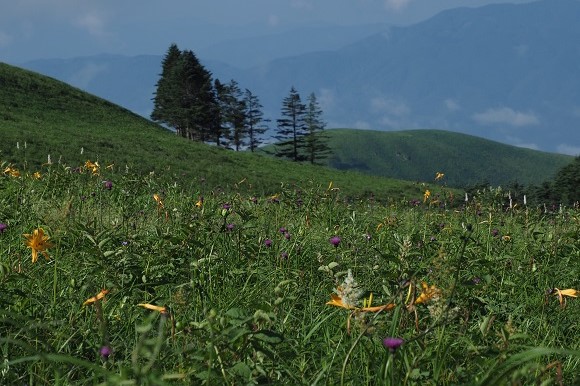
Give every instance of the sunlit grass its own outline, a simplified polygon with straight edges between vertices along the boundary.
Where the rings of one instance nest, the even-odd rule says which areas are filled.
[[[132,172],[103,163],[85,162],[78,165],[53,164],[25,170],[21,164],[3,164],[0,179],[0,346],[0,384],[320,384],[378,384],[409,385],[577,383],[580,366],[580,343],[577,337],[580,303],[574,296],[580,288],[580,218],[577,209],[565,208],[553,213],[526,207],[504,208],[502,191],[484,191],[463,205],[449,205],[450,194],[442,181],[427,182],[420,193],[384,204],[370,199],[346,199],[339,184],[276,185],[268,195],[244,191],[211,189],[177,178]],[[38,259],[34,261],[30,239],[39,228],[44,233],[35,245]]]

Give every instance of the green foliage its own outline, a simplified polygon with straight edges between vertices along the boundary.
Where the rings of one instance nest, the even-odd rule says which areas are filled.
[[[577,157],[568,165],[559,170],[555,177],[553,186],[554,194],[559,198],[559,202],[570,205],[580,201],[580,156]]]
[[[263,384],[384,384],[389,385],[514,384],[579,384],[580,348],[576,333],[580,312],[579,290],[580,226],[578,209],[563,207],[555,212],[519,205],[505,208],[506,192],[501,189],[483,189],[458,208],[456,194],[441,181],[412,186],[379,179],[222,150],[187,141],[121,109],[52,80],[0,64],[0,101],[8,107],[0,124],[3,140],[0,167],[0,258],[0,384],[118,385]],[[42,226],[51,243],[35,264],[31,260],[31,247],[23,236]],[[393,350],[382,345],[385,337],[403,338],[403,345]],[[53,163],[45,162],[49,150]]]
[[[331,150],[327,143],[328,139],[324,132],[325,124],[322,118],[322,111],[320,107],[315,94],[311,93],[308,97],[308,103],[306,107],[305,122],[308,134],[305,139],[305,151],[307,154],[307,159],[311,164],[320,163],[330,156]]]
[[[433,130],[413,130],[394,132],[385,132],[339,129],[326,131],[332,151],[332,156],[328,158],[328,165],[343,170],[355,170],[372,175],[416,181],[431,181],[436,172],[445,172],[445,180],[450,186],[465,187],[478,184],[485,181],[494,186],[506,186],[515,181],[525,185],[537,185],[552,179],[558,171],[572,160],[570,156],[547,153],[502,144],[464,134]]]
[[[207,141],[216,130],[219,132],[219,107],[214,95],[211,74],[199,61],[191,50],[180,51],[176,44],[172,44],[163,60],[161,77],[158,82],[154,100],[154,109],[151,115],[152,119],[165,124],[175,129],[178,134],[192,140]]]
[[[307,129],[305,120],[306,110],[306,106],[302,103],[300,95],[293,86],[288,95],[283,99],[281,112],[282,118],[277,119],[277,133],[274,137],[279,141],[275,146],[276,149],[275,154],[277,157],[281,157],[289,159],[295,162],[307,160],[303,150],[305,146],[304,139],[307,133]]]
[[[153,173],[167,180],[187,181],[205,194],[215,190],[234,189],[255,194],[274,194],[281,184],[297,184],[307,186],[326,186],[332,180],[347,197],[362,197],[373,193],[378,200],[397,200],[403,197],[420,197],[423,188],[410,183],[386,179],[379,179],[349,172],[338,172],[322,167],[299,165],[258,155],[231,152],[184,139],[165,129],[126,110],[57,81],[40,75],[0,63],[0,104],[5,107],[0,118],[0,158],[9,162],[19,162],[24,160],[23,171],[34,170],[47,162],[48,155],[55,164],[81,165],[87,160],[97,161],[104,167],[113,164],[112,168],[120,172],[139,173]]]
[[[580,301],[574,297],[563,297],[560,304],[557,289],[579,288],[580,228],[577,209],[563,208],[560,213],[547,214],[540,208],[504,208],[504,193],[498,190],[479,193],[462,209],[447,209],[450,192],[441,184],[428,186],[432,194],[419,202],[395,201],[385,205],[370,199],[346,200],[339,189],[278,185],[274,196],[252,195],[233,190],[204,194],[202,187],[157,176],[82,165],[78,168],[55,164],[41,166],[36,174],[22,168],[22,161],[0,176],[0,222],[7,225],[0,235],[0,348],[3,358],[0,368],[1,384],[293,384],[376,384],[409,385],[578,383],[580,348],[575,330],[580,319]],[[38,227],[43,227],[53,245],[47,249],[49,258],[32,263],[23,235]],[[354,296],[351,310],[325,304],[332,293]],[[390,351],[381,343],[385,337],[403,338],[402,346]],[[393,307],[376,313],[362,308],[389,304]]]

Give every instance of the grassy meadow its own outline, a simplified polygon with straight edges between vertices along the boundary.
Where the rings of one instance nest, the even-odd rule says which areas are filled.
[[[572,297],[580,287],[580,217],[577,208],[562,208],[547,212],[517,203],[511,208],[504,206],[505,193],[498,189],[482,191],[463,205],[449,205],[450,193],[442,179],[424,184],[429,193],[384,203],[368,198],[346,199],[337,183],[274,186],[274,195],[253,195],[244,190],[208,189],[194,181],[134,173],[122,167],[91,162],[70,166],[54,163],[25,171],[22,165],[3,163],[0,178],[0,351],[0,385],[188,385],[192,384],[387,385],[571,385],[580,383],[580,300]]]
[[[341,170],[353,170],[369,175],[395,178],[410,181],[428,181],[436,171],[445,170],[447,185],[459,187],[470,187],[485,182],[489,185],[506,187],[516,183],[526,185],[538,185],[553,178],[560,169],[574,160],[572,156],[545,152],[508,145],[461,133],[439,130],[421,130],[385,131],[350,129],[333,129],[324,131],[333,154],[324,162],[327,166]],[[259,149],[266,154],[273,154],[275,150],[272,144]]]
[[[580,213],[577,207],[532,207],[509,199],[509,193],[499,188],[481,190],[464,202],[463,191],[449,188],[448,174],[456,168],[424,170],[428,178],[408,182],[276,160],[264,155],[242,154],[188,141],[130,112],[57,81],[0,63],[0,300],[0,385],[540,385],[580,385],[580,263]]]
[[[128,168],[133,173],[154,173],[164,178],[186,180],[214,189],[244,189],[249,193],[272,194],[283,184],[322,184],[332,180],[341,185],[343,192],[349,196],[373,196],[383,200],[421,194],[423,188],[416,183],[386,178],[378,178],[354,172],[338,171],[320,166],[300,165],[244,152],[236,152],[187,140],[158,125],[109,102],[50,78],[15,67],[0,63],[0,138],[0,160],[20,164],[22,168],[35,170],[47,162],[50,155],[52,162],[72,165],[84,163],[88,159],[105,165],[113,163],[120,168]]]

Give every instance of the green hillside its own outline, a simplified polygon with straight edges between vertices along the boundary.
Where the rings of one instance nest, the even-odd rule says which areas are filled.
[[[356,170],[373,175],[416,181],[429,181],[436,172],[443,172],[447,183],[452,186],[468,186],[486,181],[495,186],[508,184],[516,181],[522,184],[539,184],[552,178],[559,169],[573,161],[573,157],[559,154],[549,153],[507,145],[473,136],[459,133],[436,130],[417,130],[390,132],[367,131],[344,129],[327,130],[334,154],[328,161],[330,166],[343,170]]]
[[[257,193],[276,193],[282,184],[297,183],[301,186],[327,186],[331,180],[343,193],[353,196],[361,196],[372,192],[379,198],[420,197],[424,188],[415,184],[383,178],[375,178],[352,172],[338,172],[329,168],[295,164],[258,155],[238,153],[186,140],[151,122],[107,101],[95,97],[56,80],[0,63],[0,162],[12,162],[25,171],[33,172],[47,161],[49,154],[53,163],[60,162],[75,167],[88,160],[97,161],[102,165],[114,163],[116,167],[142,173],[155,172],[177,181],[210,189],[236,187]]]

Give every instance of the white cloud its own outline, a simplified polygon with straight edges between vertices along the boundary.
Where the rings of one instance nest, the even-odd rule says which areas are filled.
[[[385,116],[381,118],[379,122],[381,126],[384,126],[392,128],[397,128],[401,126],[399,123],[387,116]]]
[[[389,115],[400,116],[408,115],[410,113],[410,109],[405,103],[401,101],[397,101],[389,98],[378,97],[371,99],[370,103],[371,111],[378,113],[385,113]]]
[[[573,146],[566,144],[561,144],[557,146],[557,152],[560,153],[569,155],[576,156],[580,155],[580,146]]]
[[[449,111],[456,111],[460,109],[458,102],[453,99],[449,98],[444,101],[444,103],[446,107]]]
[[[411,1],[412,0],[385,0],[385,4],[386,8],[397,10],[399,10],[407,6]]]
[[[319,91],[319,95],[317,95],[317,99],[319,103],[322,110],[325,111],[331,110],[334,107],[336,98],[335,93],[333,90],[325,88],[321,88]]]
[[[358,121],[353,124],[353,127],[356,129],[370,130],[371,128],[371,126],[369,122],[363,121]]]
[[[476,113],[471,117],[477,122],[483,124],[506,124],[517,127],[539,124],[539,120],[535,114],[531,111],[525,112],[520,112],[506,107],[501,108],[492,108],[480,113]]]
[[[74,21],[74,24],[79,27],[86,30],[93,36],[97,37],[101,37],[106,34],[105,21],[103,17],[99,14],[95,12],[91,12],[83,15],[78,18]]]

